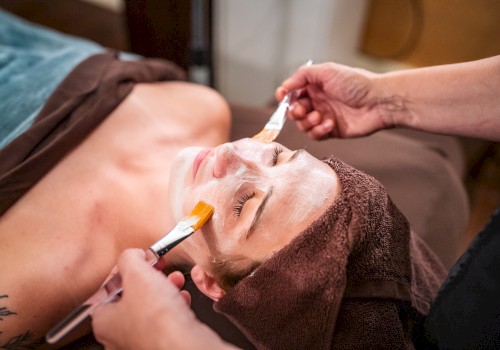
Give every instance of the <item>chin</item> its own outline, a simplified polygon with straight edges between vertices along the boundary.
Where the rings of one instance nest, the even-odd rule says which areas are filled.
[[[197,147],[191,147],[181,150],[175,157],[171,168],[169,182],[169,193],[170,205],[176,221],[183,219],[185,199],[189,194],[186,192],[191,185],[193,180],[192,169],[193,162],[197,154],[203,148]]]
[[[176,183],[176,185],[182,185],[183,187],[192,185],[193,179],[193,163],[198,153],[204,148],[200,147],[189,147],[185,148],[178,152],[172,164],[171,173],[171,177],[172,181]]]

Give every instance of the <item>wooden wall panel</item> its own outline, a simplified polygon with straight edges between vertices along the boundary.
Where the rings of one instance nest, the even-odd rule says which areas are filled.
[[[417,66],[423,66],[468,61],[496,55],[500,55],[500,1],[494,0],[371,0],[364,30],[364,35],[360,44],[361,51],[371,56],[390,59]]]

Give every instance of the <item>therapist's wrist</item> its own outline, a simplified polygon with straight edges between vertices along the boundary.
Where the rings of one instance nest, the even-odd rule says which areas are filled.
[[[392,81],[391,73],[387,73],[385,74],[380,74],[372,79],[373,89],[375,92],[377,103],[377,114],[385,128],[406,127],[411,127],[414,123],[415,115],[412,111],[412,103],[410,97]]]

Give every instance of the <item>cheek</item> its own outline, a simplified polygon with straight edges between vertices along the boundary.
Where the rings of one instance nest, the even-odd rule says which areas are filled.
[[[228,214],[227,213],[228,207],[231,207],[232,192],[229,190],[229,186],[225,185],[222,181],[214,180],[206,183],[188,188],[183,203],[183,208],[185,212],[189,212],[199,201],[203,201],[213,206],[214,208],[214,213],[210,221],[211,232],[211,236],[215,236],[222,232],[226,224]]]
[[[201,230],[197,233],[197,237],[193,237],[190,248],[197,252],[202,254],[205,259],[211,256],[215,256],[221,254],[232,254],[239,251],[239,242],[231,229],[225,227],[227,220],[223,215],[218,215],[216,211],[209,222],[201,228]]]
[[[220,211],[215,211],[213,216],[212,219],[211,232],[211,236],[213,239],[214,243],[216,246],[220,246],[222,241],[223,242],[224,242],[223,238],[226,225],[226,216],[219,210]]]
[[[212,183],[206,183],[202,185],[190,186],[186,187],[184,191],[184,198],[182,199],[183,209],[186,213],[200,201],[202,201],[213,206],[217,210],[217,204],[220,200],[217,194]]]

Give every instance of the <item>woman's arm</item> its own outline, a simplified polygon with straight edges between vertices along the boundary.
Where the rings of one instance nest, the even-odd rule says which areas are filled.
[[[276,98],[280,101],[289,90],[301,89],[301,97],[293,104],[288,116],[295,120],[299,129],[307,132],[312,138],[321,139],[332,137],[354,137],[367,135],[382,129],[397,127],[408,127],[431,132],[480,138],[496,141],[500,141],[500,56],[471,62],[397,71],[383,74],[379,74],[334,63],[327,63],[301,67],[276,90]]]
[[[373,78],[374,89],[379,91],[378,95],[380,116],[389,125],[408,127],[431,132],[479,138],[495,141],[500,141],[500,56],[471,62],[400,71],[379,75]]]

